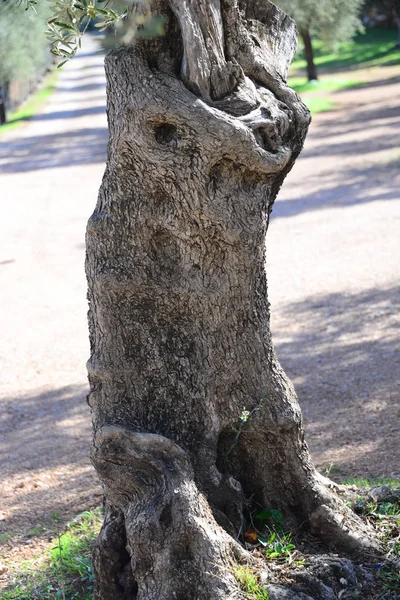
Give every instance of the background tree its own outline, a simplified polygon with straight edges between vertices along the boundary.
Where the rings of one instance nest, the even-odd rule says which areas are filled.
[[[383,23],[387,26],[393,26],[397,27],[398,36],[397,39],[397,47],[400,47],[400,0],[366,0],[363,12],[367,24],[372,25],[379,25]]]
[[[34,79],[41,76],[49,63],[50,51],[50,45],[45,33],[48,18],[50,14],[50,5],[46,2],[41,2],[36,6],[36,11],[21,11],[14,0],[0,0],[0,86],[3,90],[4,102],[7,102],[7,89],[10,82],[16,80],[20,81]]]
[[[276,4],[295,20],[304,46],[304,52],[307,64],[307,74],[309,81],[318,79],[317,69],[314,60],[314,54],[312,42],[313,37],[317,36],[330,45],[350,39],[361,26],[360,17],[360,10],[365,0],[277,0]]]
[[[113,51],[106,60],[110,140],[106,169],[96,208],[87,225],[87,268],[91,354],[88,367],[91,390],[88,400],[93,414],[93,462],[102,481],[106,499],[104,524],[95,551],[96,599],[207,600],[241,596],[231,569],[236,560],[255,561],[239,543],[245,514],[259,506],[281,510],[289,526],[306,528],[334,547],[356,552],[375,547],[369,531],[331,489],[332,485],[314,470],[305,441],[300,410],[293,388],[281,368],[273,350],[269,321],[264,246],[270,211],[281,184],[301,150],[309,122],[309,112],[284,81],[296,47],[295,24],[271,3],[252,0],[153,0],[153,16],[164,20],[164,35]],[[149,10],[143,4],[138,15]]]

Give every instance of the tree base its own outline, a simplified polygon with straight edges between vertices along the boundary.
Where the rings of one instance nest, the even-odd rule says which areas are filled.
[[[255,572],[262,573],[263,585],[267,581],[274,595],[274,580],[279,581],[282,577],[282,571],[277,579],[263,562],[259,551],[249,552],[218,525],[207,501],[195,484],[193,471],[186,453],[174,443],[161,435],[137,433],[117,426],[106,426],[99,431],[94,442],[92,458],[97,470],[101,475],[108,501],[104,523],[94,554],[96,585],[94,600],[195,600],[211,600],[231,598],[247,598],[235,576],[235,566],[240,563]],[[316,477],[314,490],[319,489],[320,498],[324,500],[309,516],[309,530],[331,546],[353,552],[369,560],[379,552],[379,545],[374,542],[372,531],[330,490]],[[309,559],[310,568],[291,572],[291,578],[322,593],[326,584],[315,576],[322,563],[318,558]],[[347,559],[328,560],[334,573],[339,573],[342,579],[356,582],[359,571]],[[314,598],[334,598],[337,596],[319,595]]]

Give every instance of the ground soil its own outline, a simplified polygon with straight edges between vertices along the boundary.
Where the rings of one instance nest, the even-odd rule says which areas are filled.
[[[400,344],[399,340],[400,172],[400,107],[400,66],[355,73],[366,85],[334,94],[335,110],[315,116],[304,151],[285,183],[274,210],[269,233],[267,257],[273,332],[278,356],[296,386],[303,411],[309,445],[316,465],[336,478],[359,475],[387,475],[400,478],[399,413]],[[3,567],[0,576],[5,582],[12,563],[34,555],[54,535],[54,523],[66,522],[80,511],[101,503],[101,490],[88,457],[90,438],[90,415],[85,399],[87,391],[85,365],[88,355],[84,267],[84,234],[86,221],[94,207],[104,167],[107,139],[103,58],[90,38],[81,54],[63,69],[55,92],[40,115],[0,137],[0,200],[2,206],[0,264],[2,291],[0,302],[1,358],[0,464],[3,471],[0,522]]]

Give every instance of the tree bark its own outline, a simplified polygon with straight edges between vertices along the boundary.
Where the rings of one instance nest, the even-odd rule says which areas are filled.
[[[240,544],[244,511],[254,505],[280,509],[292,528],[301,525],[339,547],[352,550],[373,546],[360,520],[339,500],[313,468],[304,438],[301,415],[294,389],[278,363],[271,340],[265,266],[265,238],[272,205],[280,187],[302,147],[310,117],[300,99],[285,83],[288,67],[295,51],[296,34],[293,22],[270,2],[226,0],[159,0],[152,5],[153,14],[166,17],[164,37],[138,41],[134,48],[116,49],[106,60],[110,138],[107,165],[97,204],[87,226],[87,270],[91,353],[88,366],[93,427],[92,460],[103,484],[106,501],[105,521],[95,552],[96,586],[94,600],[165,600],[242,598],[232,571],[236,560],[253,560]]]
[[[4,90],[0,83],[0,125],[6,123],[6,95],[5,88]]]
[[[300,34],[302,38],[304,46],[304,51],[307,64],[307,76],[309,81],[318,80],[317,69],[314,60],[314,54],[311,37],[308,29],[306,30],[301,30]]]
[[[396,47],[399,48],[400,48],[400,14],[398,14],[397,19],[397,42]]]

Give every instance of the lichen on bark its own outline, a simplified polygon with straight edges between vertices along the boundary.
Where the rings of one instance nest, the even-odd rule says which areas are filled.
[[[306,446],[298,400],[274,353],[270,332],[265,265],[265,240],[271,208],[282,182],[301,150],[309,123],[309,112],[286,82],[287,70],[296,49],[295,24],[268,0],[153,0],[152,14],[165,16],[165,35],[156,39],[138,40],[133,48],[119,48],[107,57],[109,144],[107,165],[96,208],[87,227],[87,262],[91,354],[88,366],[93,427],[92,459],[102,481],[106,500],[106,519],[95,553],[96,600],[132,598],[151,600],[241,598],[231,567],[236,560],[252,560],[239,543],[244,506],[251,498],[260,505],[280,509],[293,527],[303,525],[324,539],[350,551],[373,545],[365,528],[315,471]],[[235,432],[245,406],[252,414],[239,436]]]

